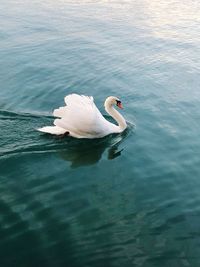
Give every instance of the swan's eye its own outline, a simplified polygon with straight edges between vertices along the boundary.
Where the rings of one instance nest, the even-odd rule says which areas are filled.
[[[116,100],[116,104],[121,110],[123,108],[122,104],[120,100]]]

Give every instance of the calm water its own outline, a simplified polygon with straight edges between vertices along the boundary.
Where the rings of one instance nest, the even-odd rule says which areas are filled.
[[[22,0],[1,0],[0,7],[0,144],[0,265],[4,267],[12,266],[19,267],[107,267],[124,266],[161,267],[200,266],[200,81],[199,77],[200,63],[200,1],[172,0],[167,1],[145,0],[116,1]],[[64,96],[73,92],[94,96],[97,106],[106,115],[103,106],[104,99],[110,95],[120,96],[125,108],[122,112],[129,124],[129,130],[120,136],[112,136],[96,141],[78,140],[48,136],[38,132],[34,129],[53,123],[52,110],[62,105]]]

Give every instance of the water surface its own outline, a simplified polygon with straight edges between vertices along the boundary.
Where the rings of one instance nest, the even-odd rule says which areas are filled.
[[[92,1],[46,0],[42,1],[10,0],[1,0],[0,9],[0,127],[1,131],[0,148],[0,256],[1,266],[31,267],[42,266],[88,267],[131,266],[154,267],[183,266],[200,267],[200,193],[200,143],[199,139],[200,127],[200,92],[199,87],[200,53],[200,6],[199,1],[172,0],[166,1],[145,0],[139,1]],[[44,135],[34,129],[53,123],[52,110],[62,105],[64,96],[73,92],[94,96],[96,104],[104,115],[103,101],[111,94],[120,97],[125,108],[122,113],[129,123],[129,130],[120,136],[111,136],[97,141],[66,139]]]

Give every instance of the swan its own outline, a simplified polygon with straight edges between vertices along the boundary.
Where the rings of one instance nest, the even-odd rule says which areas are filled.
[[[121,102],[118,97],[110,96],[105,100],[104,106],[107,113],[114,118],[118,125],[113,124],[105,119],[95,104],[92,96],[88,96],[75,94],[69,94],[64,99],[66,106],[58,108],[53,111],[53,116],[57,117],[54,121],[54,126],[47,126],[37,129],[41,132],[57,135],[66,135],[71,136],[77,138],[86,138],[90,139],[97,138],[101,138],[107,135],[114,133],[120,133],[124,131],[127,127],[127,123],[123,117],[114,107],[114,105],[121,109],[123,108]]]

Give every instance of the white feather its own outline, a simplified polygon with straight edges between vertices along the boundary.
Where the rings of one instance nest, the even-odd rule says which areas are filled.
[[[66,129],[61,128],[57,126],[47,126],[40,128],[37,130],[45,133],[48,133],[56,135],[60,135],[66,133]]]

